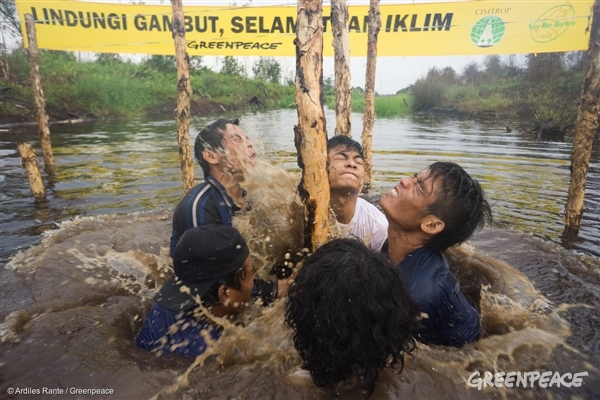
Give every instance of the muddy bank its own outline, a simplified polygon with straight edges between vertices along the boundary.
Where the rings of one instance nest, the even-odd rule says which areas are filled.
[[[514,130],[529,133],[541,140],[558,141],[563,141],[566,135],[574,135],[575,126],[568,126],[563,128],[555,125],[550,121],[536,121],[535,118],[520,115],[516,115],[512,112],[489,110],[473,110],[456,107],[428,107],[414,114],[423,118],[432,118],[453,119],[461,121],[468,120],[473,120],[491,123],[498,123],[498,130],[504,130],[508,133]],[[600,138],[600,128],[596,133],[596,137]]]
[[[65,123],[76,123],[99,119],[119,119],[120,117],[115,116],[100,117],[84,110],[75,109],[65,105],[53,106],[46,106],[46,111],[48,115],[50,124]],[[15,107],[11,110],[0,110],[0,126],[36,124],[34,103],[31,101],[12,99],[10,100]],[[257,107],[250,100],[241,102],[237,104],[226,106],[214,100],[205,98],[201,99],[192,100],[190,107],[191,117],[203,116],[217,114],[225,112],[233,112],[242,111],[252,107]],[[176,106],[176,100],[171,101],[166,101],[159,105],[149,108],[142,113],[142,116],[149,117],[161,117],[168,118],[173,117]]]

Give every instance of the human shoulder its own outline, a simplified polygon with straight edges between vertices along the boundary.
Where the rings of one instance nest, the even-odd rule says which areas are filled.
[[[399,265],[402,268],[413,268],[427,271],[431,274],[436,275],[445,274],[449,272],[449,266],[447,260],[442,252],[428,247],[422,247],[415,250],[408,255],[406,257]]]
[[[439,297],[439,284],[444,281],[449,272],[449,268],[446,260],[443,254],[439,251],[423,247],[412,252],[403,260],[398,264],[398,269],[401,273],[414,296],[419,299],[430,302]]]
[[[355,213],[350,224],[351,224],[350,232],[364,240],[372,250],[379,251],[383,243],[387,238],[388,222],[384,214],[373,205],[367,201],[359,197],[356,204]]]
[[[365,221],[370,221],[374,224],[379,226],[383,226],[387,229],[388,224],[387,220],[385,216],[377,207],[370,203],[366,200],[358,196],[355,211],[355,215],[358,220]]]

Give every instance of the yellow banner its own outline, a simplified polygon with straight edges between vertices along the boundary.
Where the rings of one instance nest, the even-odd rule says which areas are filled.
[[[470,55],[483,54],[538,53],[588,49],[589,34],[586,29],[591,20],[592,0],[570,1],[472,1],[449,3],[381,5],[381,28],[378,39],[378,56]],[[170,6],[129,5],[79,2],[66,0],[16,0],[27,48],[23,14],[31,13],[36,21],[38,48],[61,50],[121,53],[174,54],[174,45],[171,33],[172,11]],[[189,55],[246,56],[295,56],[296,6],[250,7],[204,7],[184,6],[187,48]],[[368,6],[350,6],[349,34],[351,56],[365,56],[367,52]],[[330,8],[326,6],[323,11],[324,37],[324,56],[333,56]]]

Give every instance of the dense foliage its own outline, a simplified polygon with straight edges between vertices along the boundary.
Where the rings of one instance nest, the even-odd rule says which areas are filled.
[[[474,111],[493,111],[507,114],[515,119],[532,119],[540,126],[552,126],[564,131],[574,126],[577,115],[577,106],[582,85],[586,60],[584,52],[531,54],[520,59],[513,55],[502,58],[496,55],[487,56],[481,66],[474,62],[468,64],[459,76],[452,68],[439,69],[435,68],[430,69],[425,77],[418,80],[407,90],[414,95],[414,110],[420,111],[435,107],[454,107]]]
[[[140,63],[125,61],[118,55],[98,53],[93,62],[81,62],[72,52],[40,51],[40,69],[48,113],[53,119],[82,117],[103,118],[124,118],[158,114],[171,115],[175,107],[177,95],[175,57],[165,56],[151,56]],[[192,116],[197,112],[211,112],[235,111],[251,108],[273,108],[286,107],[294,104],[294,88],[247,78],[238,74],[219,74],[201,65],[201,57],[190,57],[190,79],[193,92],[192,105]],[[15,122],[32,120],[33,101],[30,83],[29,61],[24,50],[14,50],[5,60],[9,67],[9,76],[0,78],[0,116],[4,121]]]

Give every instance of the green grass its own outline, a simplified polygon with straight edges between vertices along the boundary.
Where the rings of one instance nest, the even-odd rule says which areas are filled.
[[[386,96],[376,96],[374,103],[375,115],[379,117],[390,117],[411,115],[413,111],[413,96],[406,94],[398,94],[400,95]],[[364,113],[364,94],[356,91],[352,93],[352,112]],[[335,96],[328,96],[326,104],[330,109],[335,109]]]
[[[425,108],[434,106],[458,108],[470,111],[492,111],[504,113],[510,117],[525,120],[532,120],[538,123],[549,123],[564,130],[575,125],[577,114],[577,106],[583,79],[583,72],[576,72],[564,70],[552,78],[545,81],[530,81],[524,76],[518,76],[510,78],[489,79],[477,84],[443,84],[435,79],[421,79],[414,84],[412,91],[414,98],[414,111],[420,111]]]
[[[40,69],[47,109],[59,109],[77,115],[85,114],[98,118],[127,118],[143,116],[155,110],[168,109],[172,110],[177,98],[176,69],[157,70],[147,63],[138,64],[116,60],[110,60],[106,62],[79,62],[72,53],[48,51],[40,51]],[[236,76],[218,74],[206,68],[200,68],[190,72],[190,78],[193,94],[192,100],[208,99],[228,109],[261,108],[279,108],[286,99],[293,98],[294,88]],[[9,96],[0,96],[0,115],[14,115],[19,111],[12,104],[16,98],[25,103],[32,103],[29,73],[29,62],[23,50],[17,50],[10,54],[9,63],[11,74],[9,82],[0,78],[3,89],[2,94],[10,91]],[[250,100],[255,97],[256,104],[251,105]]]

